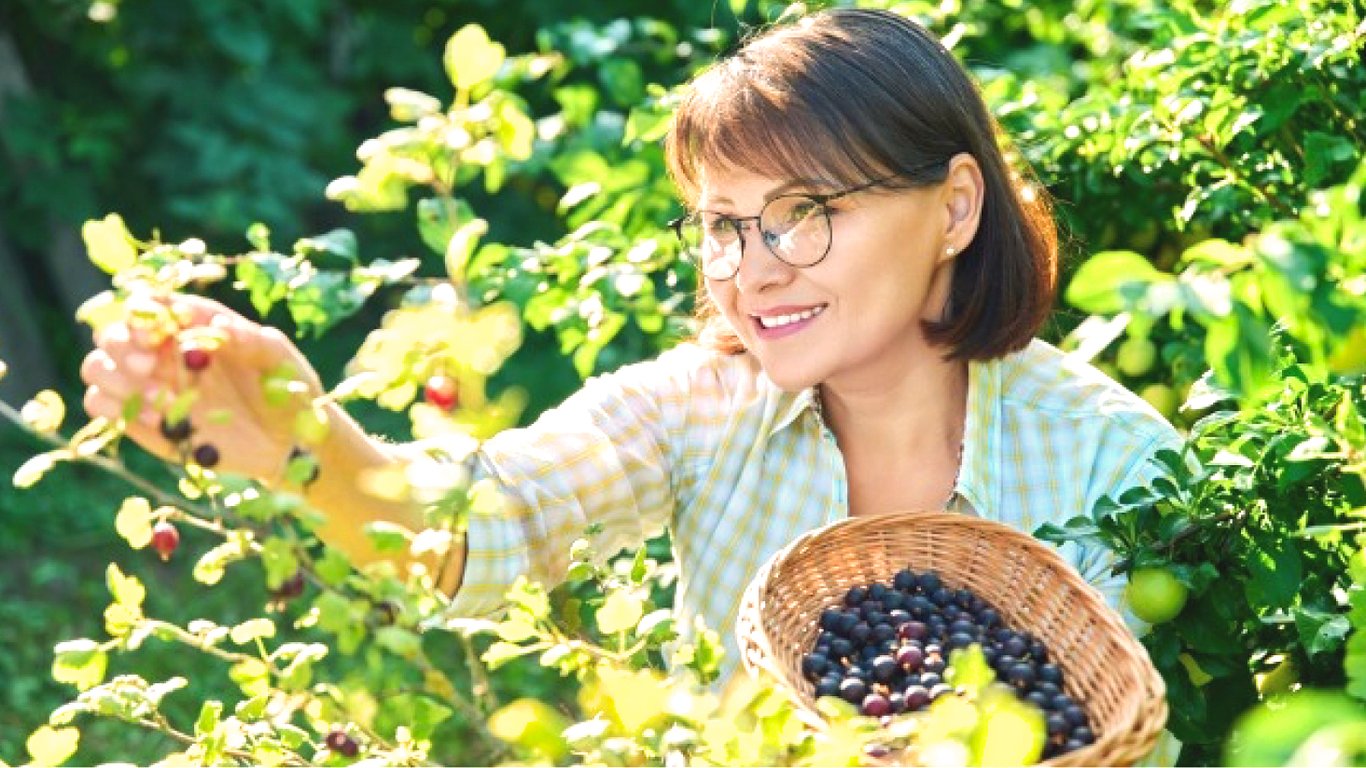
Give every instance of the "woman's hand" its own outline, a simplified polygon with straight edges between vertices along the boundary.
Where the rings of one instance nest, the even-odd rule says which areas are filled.
[[[197,296],[132,297],[126,304],[125,320],[107,325],[96,335],[96,348],[84,359],[80,373],[87,388],[83,406],[92,417],[118,418],[128,415],[126,433],[147,450],[167,460],[180,461],[192,456],[217,470],[244,474],[271,485],[280,483],[292,449],[301,442],[295,425],[300,413],[312,413],[311,401],[323,392],[316,373],[295,345],[279,330],[252,322],[216,301]],[[181,396],[189,398],[187,437],[183,420],[167,420],[167,413]],[[160,327],[150,327],[146,319],[159,317]]]

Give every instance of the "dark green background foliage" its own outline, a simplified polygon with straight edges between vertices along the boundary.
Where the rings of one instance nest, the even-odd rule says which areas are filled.
[[[569,258],[550,287],[516,265],[592,220],[610,225],[594,242],[615,248],[658,235],[676,211],[658,145],[660,96],[784,6],[776,1],[649,4],[612,0],[582,4],[554,0],[236,1],[122,0],[109,20],[95,21],[83,0],[11,0],[0,6],[0,257],[14,302],[0,309],[0,354],[14,369],[0,394],[17,403],[41,386],[55,386],[75,408],[84,333],[69,322],[77,302],[104,285],[83,259],[77,234],[82,221],[118,211],[138,238],[203,238],[214,252],[245,252],[247,226],[264,222],[277,246],[342,226],[357,232],[360,262],[418,256],[421,276],[442,276],[443,260],[424,246],[410,210],[356,215],[323,196],[328,181],[356,171],[359,142],[394,127],[380,94],[395,85],[450,99],[440,52],[451,32],[477,22],[512,54],[559,51],[565,59],[549,76],[515,86],[533,119],[552,118],[564,126],[493,189],[467,183],[460,193],[489,225],[488,242],[503,244],[474,265],[474,283],[516,301],[533,331],[494,384],[522,384],[532,397],[528,418],[563,397],[585,374],[649,356],[683,332],[675,317],[688,309],[689,270],[652,272],[656,302],[643,306],[595,286],[610,309],[622,312],[620,329],[587,354],[572,355],[584,332],[551,320],[555,310],[581,300],[582,262]],[[1027,162],[1054,197],[1064,233],[1064,282],[1090,252],[1132,250],[1158,268],[1172,271],[1190,246],[1215,237],[1234,242],[1306,210],[1312,191],[1344,183],[1358,167],[1366,137],[1361,3],[1161,0],[1003,1],[990,3],[878,2],[911,13],[940,34],[979,77],[990,105],[1013,140],[1012,157]],[[109,513],[127,489],[87,468],[62,467],[34,493],[0,485],[0,754],[18,760],[27,734],[70,690],[49,680],[53,644],[70,637],[101,637],[104,564],[112,560],[149,584],[149,612],[177,622],[208,615],[223,623],[259,615],[266,600],[258,569],[232,571],[225,585],[187,600],[189,560],[163,564],[127,548],[112,530]],[[1216,761],[1232,716],[1256,697],[1247,660],[1210,651],[1200,658],[1218,680],[1203,691],[1177,678],[1178,722],[1192,761]],[[1159,312],[1137,319],[1128,333],[1157,343],[1159,364],[1145,371],[1116,371],[1112,344],[1098,363],[1130,387],[1172,386],[1182,397],[1209,365],[1205,326]],[[323,336],[300,341],[330,384],[396,294],[379,299]],[[153,759],[171,747],[131,728],[90,723],[77,762]],[[114,661],[155,680],[177,671],[193,681],[188,703],[233,686],[210,660],[143,654]],[[501,670],[494,685],[554,702],[569,689],[547,670],[515,664]],[[1320,498],[1322,480],[1274,474],[1218,486],[1228,500],[1266,484]],[[1174,657],[1200,628],[1180,621],[1149,639],[1164,673],[1180,668]],[[1310,682],[1341,684],[1342,668],[1323,643],[1297,648]],[[37,447],[14,430],[0,430],[0,477],[6,478]],[[1200,626],[1274,644],[1277,633],[1246,613]],[[1114,313],[1082,303],[1058,311],[1046,335],[1059,341],[1090,312]],[[401,415],[358,407],[369,428],[402,439],[407,426]],[[1305,550],[1306,585],[1341,566],[1334,555]],[[602,185],[597,195],[561,211],[564,192],[590,181]],[[158,463],[133,457],[134,469],[159,482],[174,482]],[[336,655],[333,669],[365,676],[366,662]],[[1288,426],[1262,421],[1245,428],[1260,439]],[[289,314],[277,309],[266,319],[290,328]],[[455,718],[441,735],[458,740],[462,726]],[[481,755],[456,753],[446,759],[476,763]],[[1184,428],[1200,413],[1172,414]],[[221,296],[245,311],[240,293]]]

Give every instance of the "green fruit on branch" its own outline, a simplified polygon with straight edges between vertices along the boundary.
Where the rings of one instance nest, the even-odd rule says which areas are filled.
[[[1130,337],[1121,343],[1117,351],[1116,365],[1120,372],[1129,377],[1135,378],[1148,374],[1154,367],[1157,360],[1157,347],[1150,339],[1138,337]]]
[[[1125,599],[1135,616],[1151,624],[1160,624],[1175,618],[1183,609],[1188,597],[1188,589],[1169,570],[1159,567],[1147,567],[1133,571],[1125,591]]]

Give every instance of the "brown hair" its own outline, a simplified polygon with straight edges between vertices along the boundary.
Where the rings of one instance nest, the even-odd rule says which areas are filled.
[[[1056,288],[1057,234],[1045,193],[1026,173],[1012,176],[997,142],[1005,139],[969,74],[933,36],[917,23],[888,11],[832,8],[774,28],[748,39],[737,52],[697,76],[683,96],[665,143],[670,172],[690,206],[698,200],[702,168],[732,167],[775,178],[821,178],[850,186],[893,175],[886,187],[928,186],[944,180],[951,157],[964,152],[976,158],[986,186],[980,224],[972,243],[957,256],[946,318],[923,324],[928,340],[945,348],[950,359],[991,359],[1025,347],[1051,312]],[[727,351],[740,352],[744,348],[700,290],[701,343]]]

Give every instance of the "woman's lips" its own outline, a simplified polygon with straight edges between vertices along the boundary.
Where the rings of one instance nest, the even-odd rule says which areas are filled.
[[[798,333],[811,325],[825,310],[825,304],[799,309],[786,307],[752,316],[758,337],[763,340],[775,340]]]

